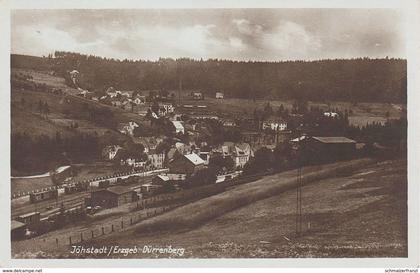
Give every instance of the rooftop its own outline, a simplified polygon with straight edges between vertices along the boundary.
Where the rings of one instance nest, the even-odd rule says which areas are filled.
[[[12,220],[11,223],[11,230],[17,229],[23,227],[27,225],[23,223],[15,220]]]
[[[308,138],[306,135],[304,135],[297,138],[295,138],[289,141],[293,142],[297,142],[302,141]]]
[[[69,166],[61,166],[57,168],[56,171],[58,173],[60,173],[66,170],[67,169],[71,167]]]
[[[39,212],[29,212],[31,213],[27,213],[25,214],[19,215],[19,218],[24,218],[29,217],[34,215],[38,215],[41,213]]]
[[[357,142],[353,140],[345,137],[313,137],[313,139],[317,140],[323,143],[355,143]]]
[[[190,153],[192,154],[184,155],[185,157],[186,158],[195,165],[205,164],[204,163],[206,162],[196,154],[194,153]]]
[[[172,122],[175,127],[175,128],[179,129],[183,129],[184,128],[181,122],[179,121],[172,121]]]
[[[169,177],[165,175],[157,175],[157,177],[161,179],[163,181],[169,181]]]
[[[120,195],[128,192],[132,192],[133,190],[131,188],[127,188],[122,186],[112,186],[114,187],[110,187],[106,189],[108,191],[115,194]]]

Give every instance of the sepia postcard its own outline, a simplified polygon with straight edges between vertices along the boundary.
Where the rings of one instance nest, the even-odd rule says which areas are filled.
[[[157,1],[153,4],[133,1],[87,3],[58,1],[0,1],[5,8],[1,13],[6,40],[1,50],[3,125],[2,207],[2,267],[150,266],[334,266],[338,267],[363,266],[415,268],[418,264],[418,177],[416,140],[419,136],[415,91],[418,56],[415,26],[418,16],[419,1],[375,1],[368,3],[331,4],[324,1],[303,1],[299,3],[264,1],[260,4],[211,2],[196,3]]]

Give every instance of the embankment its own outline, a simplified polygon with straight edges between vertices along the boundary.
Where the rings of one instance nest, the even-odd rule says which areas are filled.
[[[199,226],[207,221],[222,215],[228,212],[262,199],[267,198],[292,189],[297,185],[296,178],[288,172],[289,176],[282,173],[264,177],[259,180],[232,188],[220,194],[215,195],[181,207],[167,213],[142,222],[135,226],[135,233],[143,233],[168,230],[170,231],[190,229]],[[356,170],[376,162],[374,159],[360,159],[349,161],[317,166],[315,170],[311,167],[311,171],[303,171],[302,176],[302,183],[307,184],[322,179],[339,176]]]

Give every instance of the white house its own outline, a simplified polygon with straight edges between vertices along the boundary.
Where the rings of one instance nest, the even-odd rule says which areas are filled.
[[[79,75],[79,71],[75,70],[74,70],[70,72],[69,71],[70,77],[72,81],[76,87],[78,86],[77,83]]]
[[[172,125],[173,124],[175,128],[175,132],[177,133],[181,133],[184,134],[185,132],[184,127],[180,121],[172,121]]]
[[[225,119],[223,120],[222,121],[222,125],[225,127],[234,127],[236,126],[236,122],[233,120],[229,119]]]
[[[210,152],[204,151],[200,151],[198,154],[200,158],[204,160],[204,165],[209,165],[210,156]]]
[[[69,73],[72,79],[73,78],[74,78],[78,76],[79,75],[79,71],[75,70],[70,71]]]
[[[173,174],[169,173],[165,176],[167,176],[169,180],[176,181],[182,181],[186,180],[186,174]]]
[[[215,95],[216,99],[223,99],[224,98],[224,94],[221,92],[216,92],[216,97]]]
[[[225,157],[231,156],[234,162],[236,168],[243,168],[244,166],[249,160],[253,154],[251,147],[248,143],[238,143],[236,144],[232,142],[225,142],[222,146],[222,156]]]
[[[204,98],[203,94],[200,92],[194,92],[193,95],[193,99],[196,100],[203,100]]]
[[[142,144],[144,147],[144,151],[146,154],[153,153],[155,152],[153,151],[157,148],[158,144],[162,142],[163,140],[163,138],[155,136],[156,137],[143,137],[135,138],[133,139],[134,143],[138,144]]]
[[[107,96],[110,96],[108,97],[113,98],[120,94],[121,96],[121,91],[118,91],[113,88],[114,87],[109,87],[106,91]]]
[[[324,112],[324,116],[326,117],[330,117],[335,118],[339,116],[339,114],[335,112]]]
[[[276,131],[283,131],[287,129],[287,122],[283,120],[268,120],[263,122],[262,127],[263,130],[268,129],[270,129]]]
[[[124,96],[128,98],[132,98],[132,96],[134,92],[135,91],[118,91],[120,92],[122,96]]]
[[[133,103],[137,104],[135,105],[145,104],[145,100],[146,102],[145,96],[137,96],[133,99]]]
[[[110,146],[106,146],[102,151],[102,155],[105,159],[109,160],[113,160],[120,149],[122,149],[123,148],[118,145],[108,145]]]
[[[151,153],[153,154],[149,154],[148,157],[149,160],[152,167],[159,169],[163,168],[165,158],[165,154],[163,153]]]
[[[130,157],[126,159],[125,160],[121,159],[121,165],[127,165],[136,168],[142,167],[146,166],[147,161],[142,161],[135,158]]]
[[[118,130],[122,133],[128,135],[133,135],[133,132],[135,128],[139,127],[139,126],[136,122],[132,121],[127,122],[129,123],[124,123],[120,124]]]
[[[160,111],[159,115],[164,116],[165,116],[170,113],[173,113],[175,109],[175,108],[172,104],[168,103],[164,103],[159,105]]]

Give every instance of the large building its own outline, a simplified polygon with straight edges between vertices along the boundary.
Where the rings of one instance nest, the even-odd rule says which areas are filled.
[[[270,129],[274,131],[283,131],[287,129],[287,122],[283,120],[277,119],[271,119],[273,120],[268,120],[263,122],[262,127],[263,130],[268,129]]]
[[[148,154],[148,158],[150,163],[153,168],[157,168],[158,169],[163,168],[164,165],[165,155],[164,153],[150,153],[152,154]]]
[[[20,222],[25,224],[28,228],[30,228],[39,224],[40,220],[40,212],[30,212],[32,213],[28,213],[18,216],[16,220]]]
[[[25,236],[26,226],[26,224],[15,220],[12,220],[11,223],[11,238],[12,240],[21,239]]]
[[[250,145],[247,143],[240,143],[226,142],[222,145],[221,149],[223,158],[224,157],[232,157],[234,164],[235,168],[243,168],[245,165],[253,155],[253,152]]]
[[[199,170],[205,168],[205,161],[196,154],[195,153],[191,153],[191,154],[184,155],[176,157],[170,162],[169,163],[169,172],[172,174],[185,174],[189,176],[193,174]]]
[[[304,144],[307,149],[312,153],[314,157],[319,159],[320,161],[324,159],[326,160],[337,159],[342,159],[347,158],[351,156],[355,153],[356,149],[356,141],[345,137],[311,137],[306,140]]]
[[[99,206],[108,208],[120,206],[124,204],[134,202],[138,200],[136,192],[132,189],[121,186],[115,186],[109,188],[95,191],[91,192],[91,201],[90,199],[91,206]]]

